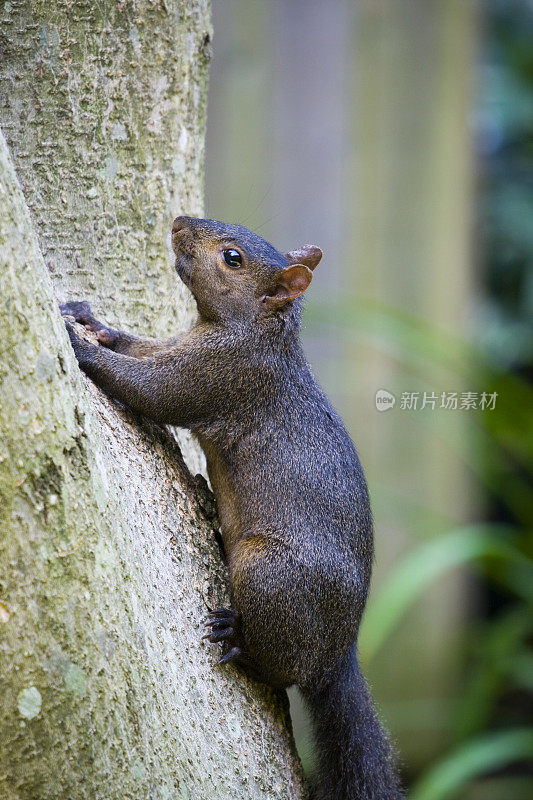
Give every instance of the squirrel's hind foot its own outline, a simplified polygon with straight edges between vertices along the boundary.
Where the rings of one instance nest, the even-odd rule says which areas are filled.
[[[241,663],[244,658],[241,623],[241,616],[237,610],[221,608],[209,612],[209,618],[205,624],[208,631],[201,639],[207,639],[212,643],[222,642],[230,645],[230,649],[222,657],[217,663],[218,665],[232,662]]]
[[[233,609],[217,609],[209,613],[209,619],[205,624],[209,630],[201,639],[207,639],[211,642],[227,642],[228,644],[241,645],[241,618],[239,613]]]
[[[210,612],[206,627],[210,629],[202,638],[214,643],[221,642],[229,645],[230,649],[218,660],[217,665],[232,663],[239,667],[250,677],[258,681],[272,685],[278,685],[271,675],[258,664],[247,654],[242,632],[242,624],[241,615],[235,609],[217,609]]]

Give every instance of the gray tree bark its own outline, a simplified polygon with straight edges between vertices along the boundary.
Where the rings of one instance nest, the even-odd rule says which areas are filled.
[[[64,798],[194,798],[212,800],[228,798],[301,798],[302,781],[289,730],[286,699],[230,669],[216,668],[217,647],[200,642],[206,606],[228,604],[226,576],[214,538],[210,515],[170,433],[137,419],[105,397],[79,372],[57,309],[57,298],[86,297],[109,323],[161,336],[188,326],[193,308],[173,275],[167,238],[171,220],[178,213],[200,213],[206,86],[210,31],[207,0],[138,0],[134,2],[13,2],[0,11],[0,117],[14,163],[0,134],[0,435],[0,748],[0,796],[9,800]],[[202,464],[198,447],[184,433],[180,439],[188,463]]]

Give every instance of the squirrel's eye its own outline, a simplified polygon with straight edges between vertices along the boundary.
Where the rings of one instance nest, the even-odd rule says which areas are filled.
[[[235,249],[231,248],[223,251],[223,257],[225,262],[229,267],[234,268],[239,268],[242,264],[242,257],[240,253]]]

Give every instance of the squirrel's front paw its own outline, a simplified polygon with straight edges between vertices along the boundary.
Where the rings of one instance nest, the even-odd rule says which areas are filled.
[[[60,311],[63,316],[69,316],[73,317],[75,321],[96,332],[97,331],[105,327],[102,323],[97,320],[92,313],[89,303],[86,301],[70,301],[60,305]]]
[[[112,349],[118,338],[118,332],[110,328],[100,321],[95,318],[87,301],[70,301],[60,305],[60,309],[62,316],[73,317],[75,322],[81,324],[88,330],[96,334],[97,341],[104,346]]]
[[[81,368],[83,368],[93,360],[94,353],[97,349],[96,346],[78,336],[73,325],[69,320],[65,319],[65,326],[73,349],[76,357]]]

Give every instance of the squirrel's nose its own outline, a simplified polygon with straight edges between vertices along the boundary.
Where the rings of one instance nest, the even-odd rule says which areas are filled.
[[[193,222],[194,218],[186,216],[180,216],[174,219],[172,230],[172,234],[185,229],[190,228],[192,222]]]

